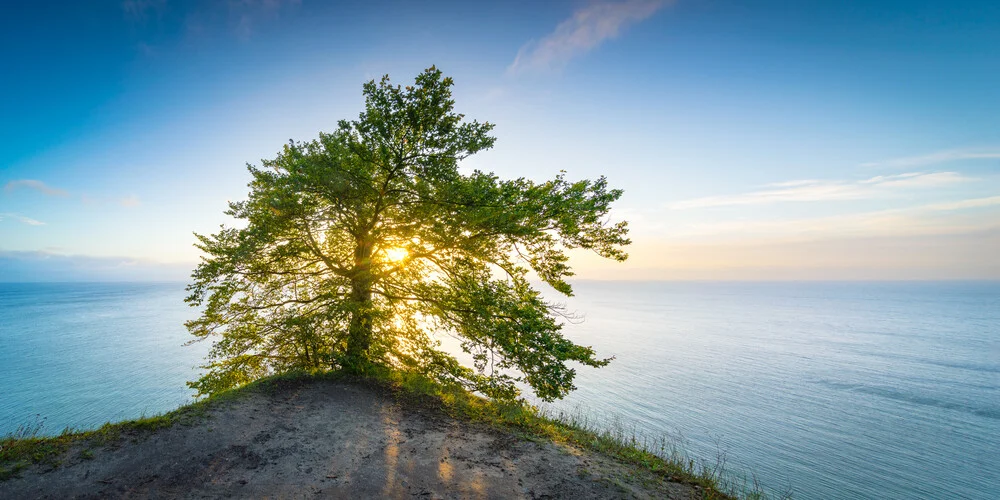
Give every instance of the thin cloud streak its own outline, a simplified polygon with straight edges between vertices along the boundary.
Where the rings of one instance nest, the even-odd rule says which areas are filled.
[[[993,211],[974,213],[962,213],[966,210],[1000,206],[1000,196],[995,196],[893,209],[819,217],[764,221],[743,220],[694,225],[675,233],[674,236],[702,240],[706,237],[719,237],[739,240],[797,236],[812,239],[824,239],[848,236],[853,237],[866,237],[963,234],[1000,228],[1000,223]]]
[[[35,190],[49,196],[65,197],[69,195],[67,191],[49,186],[42,181],[29,179],[22,179],[10,181],[5,185],[4,190],[7,194],[21,188],[26,188]]]
[[[888,196],[893,190],[929,188],[973,180],[955,172],[940,172],[926,173],[914,172],[896,175],[878,176],[859,181],[803,180],[791,181],[767,185],[775,189],[769,189],[733,195],[712,196],[680,201],[670,204],[669,208],[676,210],[745,205],[760,205],[787,202],[808,202],[870,199]]]
[[[17,214],[13,213],[0,213],[0,221],[3,221],[5,219],[13,219],[18,221],[24,224],[34,226],[38,226],[45,225],[45,223],[34,219]]]
[[[954,202],[932,204],[924,207],[929,210],[942,211],[960,210],[974,208],[979,208],[1000,205],[1000,195],[991,197],[971,199]]]
[[[681,279],[712,280],[877,280],[1000,279],[1000,262],[994,257],[1000,248],[1000,228],[963,234],[902,236],[896,235],[832,236],[827,238],[781,238],[704,242],[663,239],[649,241],[630,252],[630,259],[623,265],[616,266],[598,261],[591,267],[581,270],[579,277],[586,279],[676,280]],[[581,260],[590,258],[588,254],[582,254]]]
[[[8,251],[0,250],[0,281],[178,281],[185,280],[189,275],[195,263],[160,263],[148,260],[129,257],[96,256],[64,254],[45,251]]]
[[[576,11],[570,18],[560,23],[553,32],[536,42],[532,41],[522,46],[514,60],[508,68],[508,74],[518,74],[531,71],[543,71],[563,68],[571,59],[586,53],[600,45],[607,40],[617,37],[625,28],[648,18],[667,4],[669,0],[626,0],[618,2],[598,2]]]
[[[22,188],[35,190],[48,196],[63,197],[71,196],[69,192],[62,189],[54,188],[39,180],[24,179],[10,181],[6,184],[3,189],[5,193],[10,193]],[[82,193],[79,200],[86,205],[90,205],[108,203],[114,203],[126,208],[133,208],[141,205],[141,201],[138,196],[132,195],[122,198],[94,198]],[[15,214],[9,213],[0,214],[5,215],[11,218],[15,218]],[[39,225],[44,224],[32,219],[27,219],[35,222]]]
[[[184,15],[186,28],[189,35],[201,33],[205,31],[222,29],[223,24],[235,37],[243,41],[249,41],[256,34],[260,25],[278,18],[285,11],[301,5],[301,0],[231,0],[212,2],[196,2],[190,6],[173,4],[168,7],[167,0],[123,0],[120,5],[126,21],[134,25],[143,25],[162,21],[163,14],[169,11],[179,12]],[[156,55],[156,48],[145,41],[140,41],[136,48],[145,56]]]
[[[963,160],[975,160],[1000,159],[1000,151],[992,150],[988,151],[982,150],[978,151],[968,150],[946,150],[924,155],[899,158],[876,162],[863,163],[861,166],[866,167],[879,167],[902,168],[917,167]]]

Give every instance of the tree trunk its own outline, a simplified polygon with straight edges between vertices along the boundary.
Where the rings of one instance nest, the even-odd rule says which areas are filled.
[[[352,281],[351,299],[354,307],[351,317],[348,334],[348,340],[343,368],[349,372],[361,373],[372,363],[369,355],[369,351],[372,341],[373,323],[372,290],[373,278],[371,272],[372,243],[366,239],[360,239],[355,251],[355,266]]]

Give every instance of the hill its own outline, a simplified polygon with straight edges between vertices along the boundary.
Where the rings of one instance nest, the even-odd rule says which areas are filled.
[[[52,438],[1,441],[0,472],[6,469],[6,481],[0,481],[0,498],[86,498],[263,497],[296,498],[316,497],[399,498],[697,498],[718,495],[694,478],[654,463],[639,464],[576,443],[570,434],[567,440],[543,436],[540,416],[531,422],[508,412],[504,418],[522,419],[522,425],[501,424],[500,418],[483,418],[496,407],[471,395],[460,401],[444,392],[435,397],[374,380],[325,376],[295,376],[274,378],[158,417],[105,426],[98,430]]]

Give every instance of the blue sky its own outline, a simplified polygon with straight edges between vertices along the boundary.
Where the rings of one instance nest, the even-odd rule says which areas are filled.
[[[586,255],[578,255],[579,277],[612,279],[1000,279],[1000,4],[993,2],[739,2],[708,0],[644,0],[520,2],[369,2],[351,5],[305,0],[243,0],[221,1],[129,0],[122,2],[30,2],[4,7],[0,22],[0,54],[6,65],[0,83],[0,279],[183,279],[198,257],[192,232],[212,232],[225,222],[225,202],[246,196],[246,163],[273,156],[288,139],[306,140],[361,111],[361,83],[386,73],[402,84],[433,63],[455,78],[457,108],[467,116],[496,123],[497,147],[468,161],[465,167],[492,170],[504,177],[548,178],[565,169],[571,179],[604,175],[625,192],[616,213],[633,227],[632,260],[617,266]]]

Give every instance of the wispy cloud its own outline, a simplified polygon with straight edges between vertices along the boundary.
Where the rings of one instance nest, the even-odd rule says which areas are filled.
[[[134,22],[141,22],[146,20],[151,11],[161,12],[166,5],[166,0],[124,0],[121,4],[121,8],[127,19]]]
[[[727,239],[767,239],[775,237],[802,237],[812,239],[821,239],[845,237],[936,235],[963,234],[1000,228],[1000,220],[996,216],[996,209],[991,207],[1000,207],[1000,195],[892,209],[817,217],[812,217],[772,220],[734,220],[690,225],[675,232],[674,236],[703,240],[707,237],[719,237]],[[969,209],[989,209],[985,211],[970,212]]]
[[[21,189],[31,189],[42,193],[48,196],[63,197],[67,197],[71,194],[65,190],[52,187],[41,181],[29,179],[8,181],[3,188],[4,192],[9,193]],[[97,198],[82,194],[79,199],[86,205],[116,204],[128,208],[133,208],[141,205],[141,201],[139,197],[135,195],[131,195],[121,198],[110,197],[104,198]],[[15,218],[15,215],[10,213],[4,213],[7,217]],[[43,224],[36,221],[32,221],[38,224]]]
[[[676,280],[680,279],[717,280],[881,280],[1000,279],[1000,262],[995,257],[1000,249],[1000,228],[959,234],[890,235],[880,234],[852,236],[846,235],[824,238],[790,238],[746,239],[726,241],[698,241],[654,240],[630,250],[630,259],[623,265],[602,264],[589,269],[581,268],[580,275],[592,279]]]
[[[991,197],[979,198],[927,205],[923,207],[928,210],[939,211],[945,211],[960,210],[974,208],[979,208],[1000,205],[1000,196],[995,196]]]
[[[5,192],[9,193],[18,189],[23,188],[36,190],[46,195],[64,197],[68,196],[68,192],[64,190],[51,187],[41,181],[28,179],[10,181],[5,185],[4,190]]]
[[[293,7],[301,4],[301,0],[230,0],[228,4],[231,16],[235,17],[235,33],[241,40],[248,40],[252,36],[257,24],[263,19],[276,17],[283,7]]]
[[[121,206],[129,208],[138,207],[141,203],[138,197],[134,195],[130,195],[130,196],[120,199],[119,203]]]
[[[45,223],[37,220],[14,213],[0,213],[0,221],[3,221],[5,219],[11,219],[16,220],[22,223],[27,225],[36,226],[45,225]]]
[[[711,196],[676,202],[668,206],[673,209],[688,209],[744,205],[760,205],[784,202],[809,202],[866,199],[883,197],[897,190],[935,187],[972,180],[955,172],[940,172],[926,173],[914,172],[895,175],[878,176],[858,181],[812,180],[799,180],[770,184],[767,189],[732,195]]]
[[[625,0],[616,2],[604,1],[595,3],[574,12],[572,16],[558,25],[552,33],[537,41],[532,41],[522,46],[514,60],[508,68],[510,74],[558,69],[564,66],[571,60],[597,47],[605,41],[616,37],[627,27],[648,18],[667,4],[669,0]]]
[[[120,5],[126,21],[136,25],[163,22],[164,14],[168,12],[182,16],[189,36],[222,29],[228,30],[239,39],[249,41],[262,24],[277,18],[285,11],[300,5],[302,0],[222,0],[207,2],[170,2],[169,6],[167,0],[122,0]],[[136,48],[144,55],[149,56],[157,54],[157,48],[147,40],[137,42]]]
[[[936,152],[928,154],[916,156],[898,158],[881,161],[865,163],[860,166],[865,167],[878,167],[905,168],[918,167],[964,160],[977,160],[1000,159],[1000,149],[982,150],[957,149]]]
[[[141,205],[141,201],[139,197],[135,195],[131,195],[119,198],[117,197],[96,197],[85,194],[81,194],[80,198],[84,205],[93,206],[101,206],[116,205],[127,208],[133,208]]]

